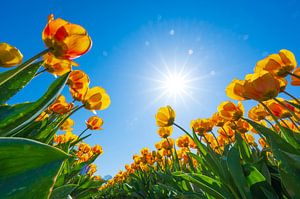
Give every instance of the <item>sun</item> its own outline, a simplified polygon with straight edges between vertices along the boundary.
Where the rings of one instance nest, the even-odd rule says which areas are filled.
[[[188,78],[187,80],[186,75],[175,72],[171,72],[173,73],[169,73],[164,76],[161,83],[162,84],[161,88],[164,92],[165,93],[171,97],[177,98],[177,97],[181,96],[186,92],[188,91],[189,87],[188,82]]]

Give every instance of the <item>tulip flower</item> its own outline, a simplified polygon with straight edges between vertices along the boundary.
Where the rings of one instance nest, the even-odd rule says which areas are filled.
[[[97,116],[93,116],[89,118],[86,122],[87,128],[91,130],[102,130],[102,128],[101,128],[103,124],[104,123],[102,119]]]
[[[81,143],[78,147],[78,150],[84,153],[87,153],[91,151],[91,146],[85,143]]]
[[[277,79],[270,73],[266,71],[260,71],[260,72],[252,74],[247,75],[245,79],[246,79],[246,81],[244,85],[244,91],[243,95],[244,97],[249,99],[253,99],[260,102],[268,100],[273,98],[277,96],[280,91],[280,81]]]
[[[96,154],[97,154],[101,155],[103,152],[103,150],[101,146],[99,145],[95,145],[92,149],[93,153]]]
[[[175,119],[176,114],[174,110],[169,106],[165,106],[167,107],[163,107],[159,108],[159,109],[156,115],[155,114],[156,122],[157,126],[161,127],[165,127],[170,126],[172,125]]]
[[[255,72],[259,72],[264,70],[268,71],[274,75],[277,76],[281,77],[285,77],[286,76],[296,68],[297,64],[294,54],[290,51],[285,49],[283,49],[277,54],[272,54],[262,60],[258,61],[254,70]]]
[[[0,67],[8,68],[14,66],[18,65],[18,64],[22,63],[23,57],[23,56],[19,50],[13,46],[10,45],[6,43],[0,43]]]
[[[69,118],[60,126],[60,130],[66,131],[70,131],[74,129],[72,128],[70,128],[74,125],[74,121],[70,118]]]
[[[182,135],[184,136],[180,136],[178,139],[177,137],[176,144],[178,147],[182,147],[186,148],[189,147],[190,139],[191,138],[187,135]]]
[[[232,121],[236,121],[242,117],[244,112],[244,108],[241,102],[238,102],[238,105],[236,105],[233,103],[229,101],[224,101],[226,102],[222,102],[218,107],[218,111],[220,116],[227,120]]]
[[[110,104],[110,98],[109,96],[103,88],[97,86],[90,89],[88,89],[83,101],[82,101],[85,108],[89,110],[103,110],[107,108]]]
[[[269,114],[260,104],[258,105],[253,107],[249,110],[248,115],[249,118],[255,121],[260,121],[264,119],[268,116],[269,116]]]
[[[78,90],[79,90],[83,89],[88,88],[90,82],[89,78],[87,74],[80,70],[75,70],[70,73],[69,78],[67,83],[71,89]]]
[[[161,138],[165,138],[169,137],[172,133],[173,131],[173,127],[171,126],[167,127],[160,127],[157,132],[158,134]]]
[[[190,126],[193,131],[199,135],[202,136],[204,133],[212,131],[212,129],[214,125],[212,121],[213,120],[207,119],[198,119],[196,120],[192,120]]]
[[[68,103],[66,102],[66,98],[62,95],[60,95],[52,105],[50,105],[49,109],[55,113],[60,114],[64,114],[69,112],[73,107],[73,103]]]
[[[70,23],[60,18],[54,19],[54,15],[49,15],[48,22],[42,33],[42,38],[46,46],[51,49],[51,53],[58,58],[69,59],[73,59],[78,57],[86,53],[91,47],[92,43],[91,39],[84,28],[79,25]]]
[[[78,64],[77,63],[67,59],[59,59],[55,57],[49,53],[43,56],[44,63],[43,64],[43,65],[47,71],[55,75],[61,76],[62,75],[72,70],[72,65],[74,66],[78,66]]]

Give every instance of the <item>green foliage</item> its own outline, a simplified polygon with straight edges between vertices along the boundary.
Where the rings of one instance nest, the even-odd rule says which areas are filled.
[[[2,198],[47,198],[53,186],[58,173],[64,160],[68,159],[68,155],[62,151],[54,147],[38,142],[22,138],[1,138],[0,141],[0,194]]]

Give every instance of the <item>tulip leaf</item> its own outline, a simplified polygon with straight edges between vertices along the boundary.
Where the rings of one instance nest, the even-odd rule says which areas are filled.
[[[240,161],[240,156],[239,151],[235,146],[231,148],[228,154],[227,165],[230,173],[232,177],[234,182],[238,189],[243,199],[248,199],[252,198],[251,192],[244,174]]]
[[[28,84],[33,78],[43,62],[42,61],[35,63],[24,69],[19,71],[20,72],[14,75],[9,79],[1,84],[0,85],[1,94],[0,97],[0,104],[3,104],[8,100],[20,90]],[[0,79],[2,80],[2,76],[7,76],[4,74],[14,74],[14,72],[19,70],[18,67],[16,68],[5,72],[0,75]]]
[[[244,141],[239,133],[235,133],[236,142],[237,146],[239,149],[240,155],[242,159],[246,161],[251,162],[253,161],[252,152],[248,144]]]
[[[11,199],[16,198],[48,198],[51,190],[55,182],[56,177],[65,159],[68,159],[68,154],[54,147],[38,142],[23,138],[0,138],[0,192],[1,198]]]
[[[275,145],[281,149],[279,150],[282,150],[291,153],[295,153],[299,154],[298,150],[294,147],[277,133],[262,125],[248,119],[245,119],[249,124],[253,126],[254,129],[266,137],[268,143],[271,147],[271,148],[276,150],[278,149],[274,147]]]
[[[279,163],[279,170],[283,185],[292,198],[300,198],[300,173],[299,175],[300,169],[300,152],[282,138],[276,133],[261,125],[249,120],[248,122],[258,131],[262,133],[266,137],[268,142],[271,147],[273,154],[276,158]]]
[[[65,198],[66,199],[77,186],[76,184],[68,184],[61,186],[54,189],[50,197],[50,199],[61,199]]]
[[[216,198],[233,198],[233,196],[229,193],[231,192],[226,191],[225,186],[219,181],[204,175],[195,173],[184,173],[180,174],[174,173],[173,175],[180,177],[185,180],[186,180],[191,183],[198,187],[208,194],[215,197]]]
[[[55,80],[50,86],[45,94],[39,99],[36,102],[30,103],[19,104],[11,106],[7,105],[0,106],[0,136],[9,136],[14,134],[34,120],[37,116],[41,114],[43,110],[45,110],[58,96],[61,92],[65,85],[69,75],[68,73]]]

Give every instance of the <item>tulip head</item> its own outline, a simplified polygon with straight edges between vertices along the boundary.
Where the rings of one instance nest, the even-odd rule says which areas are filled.
[[[91,47],[92,43],[91,39],[84,28],[79,25],[70,23],[60,18],[54,19],[53,15],[49,15],[48,22],[42,33],[42,38],[46,46],[51,49],[51,53],[55,56],[59,58],[68,59],[73,59],[78,57],[86,53]]]
[[[254,71],[257,72],[264,70],[268,71],[274,75],[280,77],[284,77],[286,76],[296,68],[297,64],[294,54],[290,51],[285,49],[281,49],[278,54],[272,54],[262,60],[258,61],[257,63]]]
[[[102,119],[97,116],[93,116],[89,118],[86,122],[87,128],[91,130],[102,130],[102,128],[101,128],[103,124],[104,123]]]
[[[238,102],[238,105],[236,105],[233,103],[229,101],[224,101],[226,102],[222,102],[218,107],[218,111],[220,116],[224,118],[225,120],[232,121],[236,121],[240,119],[243,115],[244,111],[244,108],[241,102]]]
[[[273,98],[277,96],[281,90],[280,81],[271,74],[270,72],[266,71],[260,71],[260,72],[252,74],[247,75],[245,79],[246,79],[246,81],[244,85],[244,91],[243,95],[244,97],[249,99],[253,99],[257,101],[265,101]]]
[[[87,90],[86,94],[83,101],[82,101],[85,108],[89,110],[102,110],[107,109],[111,102],[109,96],[103,88],[97,86]]]
[[[161,138],[165,138],[169,137],[172,133],[173,131],[173,127],[171,126],[167,127],[160,127],[157,132],[158,134]]]
[[[23,57],[23,56],[19,50],[13,46],[10,45],[6,43],[0,43],[0,67],[8,68],[14,66],[18,65],[18,64],[22,63]]]
[[[156,115],[155,114],[156,122],[157,126],[162,127],[164,127],[171,126],[174,122],[176,114],[175,111],[169,106],[165,106],[167,107],[163,107],[159,108],[159,109]]]

